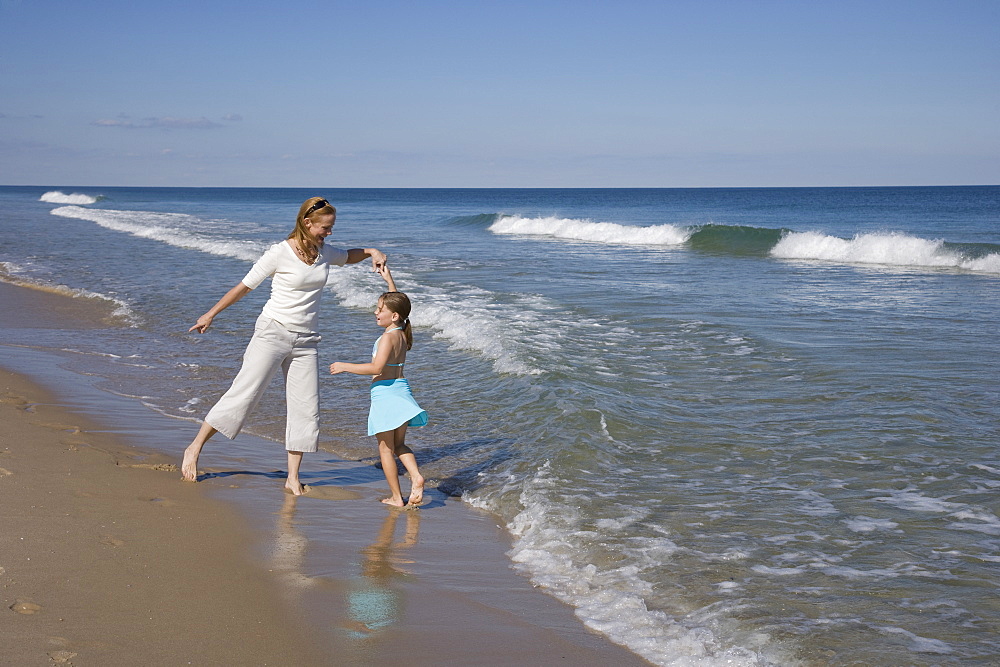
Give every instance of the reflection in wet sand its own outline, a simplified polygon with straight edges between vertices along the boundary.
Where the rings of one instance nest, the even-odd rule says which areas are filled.
[[[392,625],[400,619],[403,609],[403,594],[395,580],[410,575],[404,566],[414,561],[402,557],[400,552],[418,544],[420,513],[415,511],[401,511],[395,510],[388,513],[374,542],[369,546],[361,550],[361,576],[352,580],[349,586],[347,609],[350,621],[349,634],[356,638],[367,637]],[[398,542],[393,541],[400,516],[405,516],[405,530],[402,540]]]
[[[288,593],[295,597],[314,584],[316,579],[305,574],[302,570],[308,539],[295,527],[294,516],[299,497],[291,494],[286,494],[281,508],[278,514],[277,531],[271,560],[273,570]]]
[[[412,510],[392,510],[388,512],[372,543],[359,551],[360,574],[345,582],[338,582],[322,576],[310,576],[304,572],[304,562],[309,540],[296,526],[295,515],[297,504],[304,496],[286,494],[278,516],[276,536],[270,560],[272,569],[284,591],[292,598],[299,598],[312,588],[326,584],[325,589],[343,591],[344,610],[343,631],[352,639],[372,639],[401,619],[404,608],[403,592],[399,584],[401,579],[411,575],[405,566],[413,562],[401,553],[418,543],[420,512]],[[393,541],[401,518],[404,524],[404,531],[400,540]]]

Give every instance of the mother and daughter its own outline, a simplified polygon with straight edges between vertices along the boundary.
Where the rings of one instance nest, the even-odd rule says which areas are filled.
[[[204,445],[218,431],[231,440],[236,437],[280,367],[284,375],[286,396],[286,446],[289,472],[284,487],[295,496],[307,491],[298,477],[303,453],[318,451],[319,428],[318,319],[319,306],[331,265],[355,264],[371,257],[373,270],[384,278],[389,290],[380,296],[375,313],[377,324],[385,330],[376,342],[371,362],[356,364],[336,362],[329,367],[332,374],[349,373],[372,376],[369,434],[377,437],[381,464],[392,495],[381,502],[398,507],[421,504],[424,484],[412,452],[405,444],[406,427],[426,425],[427,415],[414,400],[402,371],[406,353],[412,345],[409,298],[397,290],[383,252],[373,248],[340,249],[324,244],[335,224],[336,210],[326,199],[313,197],[301,204],[294,228],[285,241],[272,245],[241,280],[188,330],[206,333],[217,315],[240,299],[268,278],[272,278],[271,294],[256,322],[254,333],[244,354],[242,367],[228,390],[209,411],[192,443],[184,451],[181,476],[187,481],[198,481],[197,463]],[[410,475],[412,489],[407,502],[402,499],[395,457],[399,458]]]

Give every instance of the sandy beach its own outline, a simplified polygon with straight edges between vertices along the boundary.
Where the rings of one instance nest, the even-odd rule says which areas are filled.
[[[277,443],[241,436],[235,450],[218,443],[203,456],[201,484],[182,483],[176,463],[194,428],[192,423],[160,416],[135,401],[104,393],[61,368],[57,352],[7,345],[0,337],[0,516],[4,525],[0,533],[0,663],[15,665],[233,665],[373,664],[386,661],[441,665],[573,664],[646,664],[633,654],[584,628],[567,606],[537,590],[510,568],[508,538],[491,516],[435,491],[420,510],[394,511],[378,503],[386,485],[370,462],[341,461],[322,453],[307,462],[310,495],[297,499],[282,492],[280,470],[262,469],[240,453],[268,448],[277,464],[283,455]],[[9,313],[0,328],[104,326],[101,316],[64,318],[64,313],[90,311],[66,296],[0,283],[0,309]],[[308,534],[318,531],[333,533],[335,548],[316,549]]]

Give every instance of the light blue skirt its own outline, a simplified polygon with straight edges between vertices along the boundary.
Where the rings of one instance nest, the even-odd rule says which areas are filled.
[[[379,381],[371,383],[371,405],[368,423],[368,435],[375,435],[381,432],[391,431],[405,424],[416,427],[425,426],[428,422],[428,415],[426,411],[421,409],[413,397],[407,380],[403,378]]]

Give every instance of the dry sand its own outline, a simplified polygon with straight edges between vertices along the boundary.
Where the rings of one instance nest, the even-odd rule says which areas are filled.
[[[0,366],[21,371],[0,373],[0,665],[366,665],[386,662],[416,665],[640,665],[646,662],[583,627],[570,608],[535,589],[512,569],[505,555],[510,539],[491,516],[433,490],[420,510],[394,511],[378,503],[386,484],[370,464],[342,461],[321,453],[304,462],[311,494],[298,499],[281,492],[281,475],[226,460],[224,441],[208,446],[199,466],[208,473],[199,484],[183,483],[175,465],[197,426],[157,415],[133,401],[116,397],[82,399],[85,388],[43,370],[38,356],[54,353],[4,346],[3,327],[64,327],[80,318],[51,317],[52,309],[77,310],[60,295],[44,293],[42,313],[32,290],[0,283],[0,310],[16,302],[19,319],[0,322]],[[147,413],[131,431],[118,428],[112,422],[124,412]],[[280,444],[250,441],[252,448],[268,448],[283,460]],[[84,326],[108,326],[99,317]],[[308,537],[319,532],[325,535],[322,543]],[[162,444],[177,442],[175,453]]]

